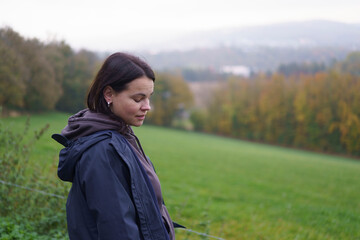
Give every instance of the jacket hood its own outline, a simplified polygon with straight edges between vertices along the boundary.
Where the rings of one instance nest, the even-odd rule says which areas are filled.
[[[72,182],[75,174],[75,168],[77,163],[80,159],[83,153],[89,148],[99,142],[111,137],[109,132],[100,132],[91,136],[87,136],[79,139],[75,141],[68,140],[65,136],[58,134],[53,134],[52,137],[54,139],[65,146],[60,152],[59,157],[58,172],[58,176],[61,180],[66,181]]]
[[[68,120],[68,124],[61,132],[61,134],[55,134],[51,137],[61,144],[65,146],[60,152],[59,156],[58,173],[59,178],[63,180],[72,182],[74,176],[76,164],[86,150],[98,142],[110,137],[109,133],[104,130],[114,130],[126,135],[132,135],[133,133],[131,127],[127,125],[120,119],[114,119],[104,114],[100,113],[92,112],[88,109],[84,109],[72,116]]]
[[[61,134],[70,140],[75,140],[81,137],[86,136],[99,131],[106,130],[115,130],[123,134],[127,134],[132,132],[131,127],[125,124],[124,121],[119,118],[115,119],[107,115],[101,113],[93,112],[88,109],[84,109],[72,116],[68,120],[68,125],[62,130]]]

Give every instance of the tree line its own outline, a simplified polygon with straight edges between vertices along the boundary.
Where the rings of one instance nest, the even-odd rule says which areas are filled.
[[[226,83],[220,84],[218,88],[213,92],[213,96],[205,110],[194,112],[191,117],[196,130],[245,139],[328,152],[343,153],[360,156],[360,52],[353,52],[342,62],[338,62],[328,69],[306,74],[296,71],[291,75],[277,73],[269,75],[259,74],[249,79],[230,77]],[[293,63],[289,67],[293,69]],[[284,65],[280,68],[284,71]]]
[[[58,110],[72,112],[84,106],[84,96],[91,81],[95,70],[99,63],[99,57],[94,53],[89,51],[83,50],[76,52],[68,45],[64,42],[52,42],[45,44],[36,39],[26,39],[21,36],[10,28],[2,28],[0,32],[0,105],[8,109],[34,111]]]
[[[360,52],[353,52],[343,62],[335,62],[329,67],[319,64],[296,64],[292,63],[281,65],[275,73],[255,74],[249,78],[227,76],[225,81],[222,75],[218,86],[211,94],[211,98],[204,108],[198,109],[193,107],[193,94],[184,78],[184,72],[156,72],[155,94],[152,98],[152,110],[147,117],[147,123],[164,126],[178,127],[239,138],[315,150],[351,154],[360,157]],[[88,89],[103,60],[98,54],[86,50],[74,51],[65,41],[44,43],[36,39],[25,39],[10,28],[2,28],[0,32],[0,104],[4,109],[32,111],[44,111],[55,110],[74,113],[85,107],[85,98]]]
[[[86,50],[75,51],[67,44],[63,41],[55,41],[47,43],[43,43],[37,39],[26,39],[10,28],[1,28],[0,33],[0,104],[5,110],[32,111],[43,111],[56,110],[65,112],[74,113],[84,108],[87,92],[90,85],[104,59],[96,53]],[[154,108],[158,109],[151,117],[150,121],[156,124],[170,126],[172,121],[172,117],[178,109],[190,106],[192,95],[182,76],[178,74],[161,73],[157,73],[156,78],[157,88],[159,93],[154,98]]]

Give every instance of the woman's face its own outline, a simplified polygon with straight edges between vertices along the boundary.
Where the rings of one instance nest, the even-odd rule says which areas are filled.
[[[117,93],[109,86],[105,88],[104,93],[105,99],[107,102],[111,102],[110,108],[114,114],[124,120],[126,124],[133,126],[141,126],[144,120],[147,113],[150,109],[150,98],[154,90],[154,81],[144,76],[136,79],[129,83],[128,82],[127,89]]]

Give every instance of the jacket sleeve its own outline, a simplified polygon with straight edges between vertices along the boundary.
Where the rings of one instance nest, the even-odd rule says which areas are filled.
[[[132,239],[141,239],[139,227],[135,207],[132,200],[130,186],[130,176],[129,171],[125,163],[109,144],[105,143],[101,143],[94,146],[83,154],[78,166],[78,173],[80,177],[80,182],[82,190],[89,208],[96,221],[98,234],[98,239],[103,240],[124,239],[122,240]]]

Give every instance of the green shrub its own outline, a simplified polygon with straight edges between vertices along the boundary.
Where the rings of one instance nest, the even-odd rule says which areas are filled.
[[[42,168],[33,164],[29,164],[29,157],[31,149],[36,141],[42,136],[49,126],[47,125],[29,137],[29,119],[20,133],[15,133],[14,130],[7,128],[0,118],[0,215],[6,220],[1,222],[0,239],[63,239],[66,234],[65,197],[68,191],[66,186],[57,179],[49,174],[41,171]],[[46,236],[41,238],[38,236]]]

